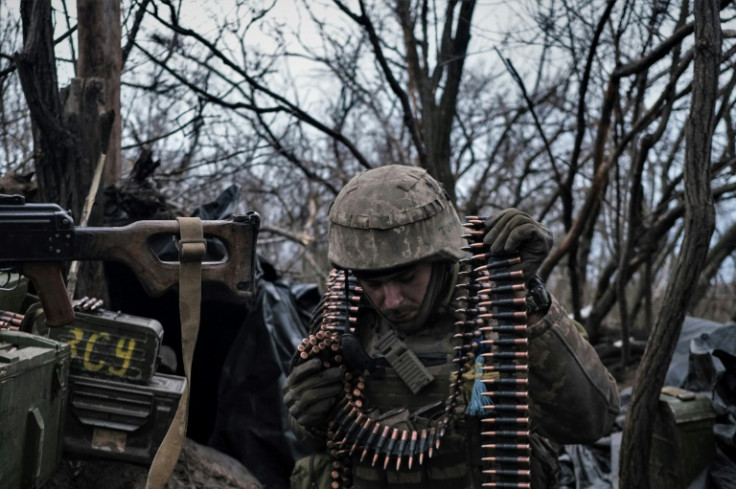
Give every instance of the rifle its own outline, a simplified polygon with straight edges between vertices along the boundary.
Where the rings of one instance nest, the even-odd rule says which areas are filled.
[[[55,204],[43,203],[26,203],[23,195],[0,195],[0,271],[17,271],[27,276],[33,283],[45,313],[47,326],[56,327],[71,323],[74,319],[74,311],[63,281],[62,268],[65,262],[76,260],[120,261],[130,267],[145,290],[152,297],[158,297],[177,284],[179,279],[179,261],[162,260],[154,251],[154,247],[179,234],[179,223],[175,220],[143,220],[119,227],[76,227],[70,213]],[[202,227],[207,255],[221,243],[224,247],[223,256],[211,261],[206,257],[202,264],[202,282],[223,285],[239,298],[249,298],[253,295],[257,237],[261,217],[253,211],[243,215],[236,215],[227,220],[203,220]]]

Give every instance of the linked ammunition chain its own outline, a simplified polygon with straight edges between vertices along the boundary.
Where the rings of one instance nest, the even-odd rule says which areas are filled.
[[[303,361],[317,357],[321,359],[324,368],[338,367],[343,371],[345,390],[344,396],[340,402],[337,414],[329,421],[327,429],[327,444],[331,457],[331,485],[333,489],[348,488],[352,486],[352,477],[348,454],[355,450],[355,445],[348,451],[348,432],[352,435],[365,420],[364,414],[359,418],[356,413],[361,409],[363,402],[364,377],[353,372],[344,361],[342,338],[345,333],[353,334],[359,311],[362,291],[354,277],[346,278],[344,271],[332,270],[327,281],[327,289],[316,309],[310,327],[311,334],[298,346],[299,355]]]
[[[482,406],[481,446],[483,450],[483,487],[500,488],[530,488],[530,457],[528,383],[528,341],[526,335],[527,322],[525,294],[518,293],[525,290],[523,272],[508,270],[511,266],[521,262],[519,257],[501,257],[491,255],[482,240],[485,233],[483,217],[466,217],[464,237],[468,243],[466,250],[471,252],[471,256],[461,260],[461,276],[464,282],[457,286],[466,289],[467,295],[458,298],[458,303],[466,305],[457,311],[465,316],[457,324],[461,329],[457,336],[462,342],[459,359],[461,363],[480,361],[480,380],[485,388],[480,395],[486,398]]]
[[[300,357],[305,360],[318,356],[322,361],[325,368],[337,366],[344,371],[345,394],[338,407],[337,412],[328,425],[327,446],[332,456],[332,489],[352,487],[352,480],[349,459],[355,453],[360,453],[360,461],[369,460],[373,466],[399,470],[403,467],[410,469],[416,465],[420,466],[440,448],[441,440],[451,422],[461,394],[463,380],[461,375],[456,375],[452,382],[451,393],[445,404],[445,410],[434,426],[419,430],[406,430],[392,427],[371,418],[363,412],[363,395],[365,380],[361,371],[349,369],[343,357],[343,336],[355,334],[355,327],[361,306],[362,290],[353,276],[346,277],[344,272],[333,270],[328,280],[327,290],[314,315],[315,321],[311,326],[313,333],[303,341],[299,347]],[[458,362],[458,372],[461,373],[467,368]]]
[[[0,330],[18,331],[22,324],[24,318],[23,314],[12,312],[10,311],[0,310]]]

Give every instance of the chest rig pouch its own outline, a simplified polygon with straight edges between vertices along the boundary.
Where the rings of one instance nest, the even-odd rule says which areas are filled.
[[[377,369],[382,368],[382,364],[386,363],[391,366],[414,395],[420,392],[423,388],[434,380],[434,376],[429,372],[422,362],[412,350],[397,336],[393,330],[389,329],[376,336],[374,345],[381,355],[377,360],[376,365]],[[381,372],[377,372],[379,376]]]

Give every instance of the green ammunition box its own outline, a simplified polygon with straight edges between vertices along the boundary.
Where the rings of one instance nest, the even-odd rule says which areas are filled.
[[[48,336],[53,339],[66,342],[71,346],[71,361],[70,374],[92,377],[139,384],[147,384],[155,373],[157,366],[157,359],[163,335],[163,327],[159,322],[153,319],[104,310],[87,313],[77,312],[74,322],[66,326],[48,329]]]
[[[706,468],[711,464],[715,454],[715,441],[713,430],[715,415],[711,402],[707,395],[696,393],[673,387],[664,387],[660,395],[657,416],[655,420],[650,461],[650,485],[652,489],[685,489]]]
[[[17,331],[2,331],[0,335],[0,489],[21,489],[41,487],[56,471],[62,455],[62,437],[68,393],[68,379],[70,348],[67,344]]]
[[[70,395],[63,441],[64,450],[69,453],[107,458],[135,463],[150,464],[173,419],[186,384],[186,377],[155,374],[147,385],[138,385],[85,376],[70,375]]]

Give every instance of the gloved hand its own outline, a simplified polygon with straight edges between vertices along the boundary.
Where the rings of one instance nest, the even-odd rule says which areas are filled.
[[[344,374],[340,368],[334,367],[325,369],[322,365],[322,361],[318,358],[313,358],[296,366],[287,378],[284,388],[284,401],[290,415],[301,425],[307,427],[315,427],[325,422],[330,411],[338,401],[344,390]]]
[[[553,240],[549,230],[527,214],[515,208],[508,208],[488,218],[484,224],[486,231],[483,241],[489,248],[489,252],[495,254],[518,254],[522,260],[521,264],[511,267],[512,270],[522,270],[526,281],[534,276],[551,249]]]

